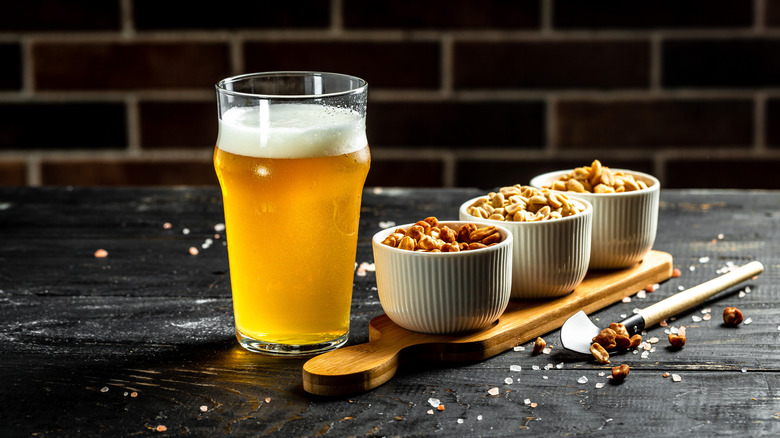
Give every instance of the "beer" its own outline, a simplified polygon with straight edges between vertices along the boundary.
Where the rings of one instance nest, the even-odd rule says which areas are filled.
[[[305,350],[307,345],[327,344],[337,339],[345,341],[348,331],[362,189],[370,163],[363,116],[350,109],[321,105],[296,103],[230,108],[222,114],[214,158],[215,169],[222,189],[235,320],[238,340],[247,348],[263,350],[265,345],[292,345],[294,349]]]

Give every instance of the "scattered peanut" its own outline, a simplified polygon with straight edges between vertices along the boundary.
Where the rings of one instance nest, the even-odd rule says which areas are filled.
[[[642,336],[639,334],[635,334],[630,338],[631,344],[630,343],[630,348],[635,348],[639,346],[642,342]]]
[[[546,341],[544,341],[541,337],[537,337],[534,344],[532,352],[534,354],[538,354],[542,352],[546,346]]]
[[[606,364],[610,364],[609,354],[604,348],[604,347],[597,343],[593,343],[590,348],[590,352],[599,363]]]
[[[681,348],[685,345],[686,341],[686,337],[683,330],[682,336],[679,332],[676,334],[670,334],[669,333],[668,338],[670,345],[674,348]]]
[[[496,244],[502,240],[501,234],[494,225],[480,228],[472,223],[465,224],[457,231],[439,223],[436,217],[429,217],[417,222],[406,230],[399,228],[381,242],[383,244],[405,250],[434,253],[453,252],[483,248]]]
[[[625,364],[620,365],[612,368],[612,377],[613,381],[623,381],[629,374],[630,370],[629,366]]]
[[[547,189],[538,189],[517,184],[513,186],[501,187],[498,192],[491,192],[486,196],[480,198],[467,208],[467,213],[478,218],[502,221],[526,222],[558,219],[576,214],[586,209],[581,203],[571,200],[564,194],[551,191]]]
[[[632,175],[624,173],[620,171],[612,171],[607,167],[602,165],[599,160],[594,160],[590,166],[578,167],[571,172],[560,177],[549,185],[544,187],[552,190],[585,193],[616,193],[627,192],[645,189],[648,187],[644,181],[635,179]]]
[[[728,307],[724,309],[723,316],[724,323],[729,326],[733,326],[735,327],[742,323],[743,319],[743,315],[741,311],[735,307]]]
[[[615,335],[623,336],[628,338],[630,336],[624,324],[620,323],[611,323],[609,327],[611,329],[617,334]]]

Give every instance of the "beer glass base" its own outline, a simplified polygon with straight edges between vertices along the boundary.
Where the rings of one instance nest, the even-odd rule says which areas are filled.
[[[243,335],[240,331],[236,331],[237,338],[240,345],[248,351],[269,355],[288,357],[305,356],[317,355],[338,348],[346,343],[348,339],[349,332],[335,339],[329,341],[310,344],[304,344],[300,345],[273,343],[254,339]]]

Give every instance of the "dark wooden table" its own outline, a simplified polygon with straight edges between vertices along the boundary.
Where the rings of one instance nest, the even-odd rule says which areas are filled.
[[[759,259],[767,268],[762,275],[669,322],[671,326],[686,325],[688,342],[682,350],[669,350],[664,327],[652,327],[644,338],[661,338],[646,358],[629,352],[612,360],[631,366],[629,378],[620,386],[608,382],[609,367],[561,349],[557,330],[544,336],[553,349],[550,355],[511,350],[482,362],[457,365],[422,364],[406,367],[388,383],[368,393],[333,399],[311,396],[302,390],[302,359],[283,359],[251,354],[238,347],[234,335],[225,238],[214,239],[215,226],[223,221],[219,189],[1,188],[0,193],[0,423],[3,436],[275,435],[284,436],[563,436],[579,435],[628,436],[644,431],[655,436],[780,435],[780,278],[780,192],[663,190],[656,249],[671,253],[683,276],[663,282],[655,292],[613,305],[593,315],[605,323],[715,276],[732,266]],[[364,197],[357,262],[373,262],[370,238],[386,220],[401,224],[430,216],[454,220],[458,204],[483,192],[473,189],[422,190],[368,189]],[[382,313],[373,272],[355,277],[350,345],[368,341],[368,320]],[[722,326],[721,311],[735,305],[750,319],[735,329]],[[431,411],[430,399],[438,399],[445,409]],[[99,248],[109,251],[107,258],[94,258]],[[661,375],[666,372],[680,376],[681,382]],[[189,247],[199,248],[199,255],[190,255]]]

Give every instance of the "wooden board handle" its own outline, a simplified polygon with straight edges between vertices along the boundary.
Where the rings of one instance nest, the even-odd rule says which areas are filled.
[[[645,320],[645,326],[649,327],[659,322],[693,307],[703,302],[716,294],[763,272],[764,267],[759,261],[753,261],[717,278],[711,280],[674,295],[639,311]]]

